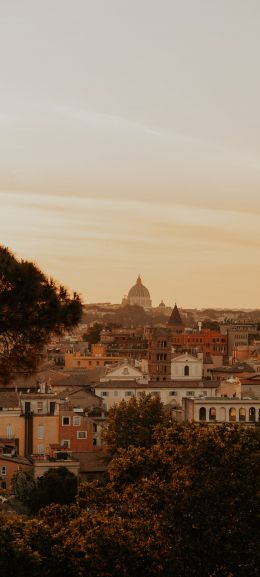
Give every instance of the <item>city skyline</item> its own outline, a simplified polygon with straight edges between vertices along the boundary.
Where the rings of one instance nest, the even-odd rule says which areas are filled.
[[[0,124],[0,216],[1,244],[9,247],[18,257],[34,261],[49,275],[72,290],[78,291],[86,302],[120,302],[140,273],[155,306],[163,299],[166,305],[187,308],[224,307],[258,308],[260,289],[259,257],[260,175],[259,107],[260,83],[257,73],[260,44],[258,29],[260,7],[258,1],[222,0],[215,4],[201,0],[169,1],[91,1],[47,0],[41,4],[26,0],[22,3],[16,0],[1,7],[0,22],[1,61]]]

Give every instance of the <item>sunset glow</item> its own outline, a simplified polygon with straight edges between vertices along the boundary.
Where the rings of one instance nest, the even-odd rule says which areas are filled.
[[[1,66],[0,117],[0,218],[1,244],[9,247],[20,258],[33,259],[51,276],[80,293],[86,302],[108,301],[119,303],[140,274],[150,291],[154,307],[162,300],[171,307],[176,300],[181,307],[259,307],[260,280],[259,267],[260,231],[260,161],[259,100],[260,84],[258,71],[260,5],[256,0],[231,0],[218,2],[157,0],[100,0],[96,2],[60,0],[40,2],[14,0],[2,5],[0,19]]]

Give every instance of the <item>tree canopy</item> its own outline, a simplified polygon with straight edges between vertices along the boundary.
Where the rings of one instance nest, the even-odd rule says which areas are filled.
[[[28,574],[39,577],[45,577],[54,574],[58,577],[64,576],[64,567],[70,576],[113,577],[221,577],[257,577],[259,573],[259,453],[260,447],[259,432],[252,428],[244,428],[233,424],[212,426],[191,424],[174,424],[170,427],[157,427],[151,447],[129,447],[118,451],[117,456],[110,462],[107,484],[94,482],[82,484],[79,489],[77,503],[69,506],[53,505],[41,510],[38,517],[28,520],[4,518],[0,526],[0,568],[10,576],[22,577]]]
[[[86,333],[84,333],[83,338],[84,341],[87,341],[89,346],[90,346],[99,342],[100,338],[100,334],[102,330],[103,326],[101,323],[97,323],[97,322],[88,328],[88,329]]]
[[[7,382],[16,373],[32,373],[36,368],[40,353],[52,334],[61,334],[63,330],[72,328],[77,325],[81,317],[82,307],[79,296],[75,292],[71,298],[66,289],[47,277],[34,263],[23,260],[19,261],[7,248],[0,247],[0,378]]]
[[[106,444],[111,455],[115,455],[119,449],[125,449],[132,445],[135,447],[150,447],[153,442],[153,436],[156,425],[165,425],[170,422],[165,413],[163,405],[158,396],[148,395],[142,394],[138,398],[133,397],[127,402],[123,400],[117,405],[111,408],[104,426],[102,435],[103,440]]]
[[[42,508],[54,503],[65,505],[72,503],[76,497],[77,491],[77,477],[65,467],[60,467],[58,468],[51,468],[45,472],[43,476],[38,478],[35,480],[31,473],[17,472],[13,479],[12,486],[14,494],[19,501],[24,504],[31,513],[36,513]]]

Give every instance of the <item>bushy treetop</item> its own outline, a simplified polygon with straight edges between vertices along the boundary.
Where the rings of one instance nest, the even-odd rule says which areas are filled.
[[[53,333],[61,334],[63,330],[73,328],[80,321],[82,310],[81,300],[76,292],[71,298],[64,286],[58,285],[53,279],[49,280],[34,263],[23,260],[19,261],[7,248],[0,247],[0,378],[6,382],[14,375],[18,373],[32,373],[36,368],[39,354]]]

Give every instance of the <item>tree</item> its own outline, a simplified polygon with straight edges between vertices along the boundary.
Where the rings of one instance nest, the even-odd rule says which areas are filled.
[[[260,445],[259,432],[252,428],[245,428],[231,424],[212,426],[192,424],[174,424],[170,427],[157,427],[154,433],[154,443],[149,447],[130,447],[120,450],[109,466],[107,484],[87,483],[80,487],[77,502],[67,506],[53,505],[41,510],[36,518],[28,520],[3,517],[0,524],[0,566],[4,575],[23,577],[27,574],[44,577],[54,574],[58,577],[68,574],[72,577],[87,575],[94,577],[135,577],[139,575],[145,577],[257,577],[259,573],[259,455]]]
[[[82,307],[79,297],[75,292],[71,298],[65,288],[48,279],[34,263],[22,260],[18,261],[12,253],[6,248],[0,246],[0,376],[4,382],[8,382],[12,376],[18,373],[30,374],[35,371],[39,358],[39,354],[50,338],[51,334],[61,334],[63,330],[72,328],[77,325],[81,317]]]
[[[143,394],[139,398],[133,397],[127,402],[122,401],[110,409],[107,420],[104,426],[103,433],[103,440],[108,446],[109,453],[113,455],[117,453],[119,449],[126,449],[131,445],[135,447],[150,447],[153,442],[153,436],[156,425],[166,425],[169,421],[165,414],[164,408],[158,396],[148,395]]]
[[[12,490],[16,500],[21,503],[27,508],[29,508],[30,501],[30,497],[32,492],[35,488],[35,482],[33,474],[33,469],[29,471],[17,471],[12,478]]]
[[[83,336],[83,340],[88,342],[88,345],[90,345],[98,343],[100,339],[100,334],[102,330],[103,326],[102,324],[98,323],[94,323]]]
[[[109,481],[107,486],[84,490],[84,486],[80,489],[79,504],[99,513],[106,511],[111,517],[110,521],[115,531],[117,523],[124,523],[125,537],[134,548],[136,556],[141,559],[140,543],[144,550],[142,575],[169,577],[176,575],[180,577],[253,577],[258,575],[259,561],[259,488],[260,475],[259,460],[260,440],[258,431],[233,425],[207,426],[191,424],[174,424],[169,428],[157,427],[154,436],[154,443],[150,448],[129,446],[127,450],[121,449],[116,457],[110,462],[108,471]],[[146,534],[146,543],[142,540]],[[144,533],[149,527],[149,534]]]
[[[224,425],[211,427],[192,424],[175,425],[167,429],[156,429],[155,442],[149,449],[130,447],[126,450],[121,450],[119,454],[109,465],[109,473],[111,484],[107,491],[110,496],[110,504],[119,515],[130,516],[135,521],[142,518],[144,526],[152,527],[151,539],[159,548],[162,561],[160,574],[164,577],[174,575],[189,577],[244,577],[258,575],[259,559],[259,511],[260,477],[259,459],[260,447],[259,432],[253,429],[248,429],[233,425]],[[156,561],[156,550],[151,549],[151,563]]]
[[[115,318],[116,322],[120,324],[125,327],[140,326],[144,326],[147,322],[147,314],[142,306],[136,305],[130,305],[128,304],[122,307],[121,307],[116,311]]]
[[[213,331],[220,332],[220,326],[218,322],[209,318],[206,318],[202,323],[202,329],[208,329]]]
[[[37,479],[35,484],[30,493],[29,505],[32,512],[37,513],[41,507],[45,507],[53,503],[57,503],[62,505],[66,505],[73,502],[77,493],[77,477],[65,467],[60,467],[58,468],[51,468],[41,477]]]

